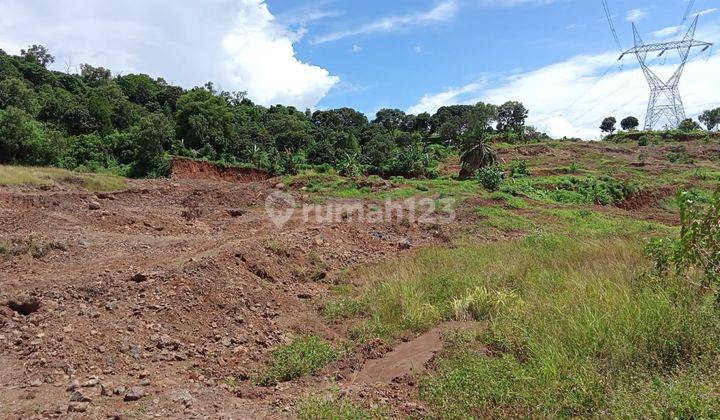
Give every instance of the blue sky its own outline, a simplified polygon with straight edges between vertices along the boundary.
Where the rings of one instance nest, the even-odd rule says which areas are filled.
[[[118,0],[110,3],[93,0],[0,0],[0,48],[13,53],[31,43],[45,43],[57,57],[55,69],[73,72],[83,62],[105,66],[121,73],[144,72],[189,87],[212,80],[223,89],[248,91],[250,98],[265,105],[277,103],[321,109],[349,106],[371,115],[384,106],[416,113],[455,103],[522,101],[529,107],[531,123],[555,136],[572,135],[596,139],[600,120],[606,115],[643,117],[648,88],[632,57],[625,59],[622,67],[612,67],[619,54],[607,25],[600,0],[331,0]],[[608,0],[623,47],[629,48],[632,42],[631,21],[635,21],[647,43],[682,37],[681,19],[688,3],[684,0]],[[695,57],[688,67],[681,87],[689,115],[695,115],[705,108],[719,105],[720,58],[706,54]],[[702,14],[697,38],[720,43],[720,0],[696,0],[693,12]],[[672,57],[654,62],[654,69],[660,74],[671,74],[674,63]],[[607,76],[593,86],[598,76],[607,70]]]

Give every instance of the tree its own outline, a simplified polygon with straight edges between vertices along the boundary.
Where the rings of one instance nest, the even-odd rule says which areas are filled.
[[[632,116],[628,116],[621,121],[621,128],[624,130],[635,130],[639,126],[639,122],[637,118]]]
[[[490,146],[487,140],[485,130],[477,129],[470,133],[468,133],[465,137],[460,149],[460,154],[462,166],[460,173],[460,179],[467,179],[473,176],[480,169],[497,164],[497,154]]]
[[[38,108],[34,92],[20,79],[13,77],[0,81],[0,108],[5,108],[13,106],[31,114],[36,114]]]
[[[133,140],[137,145],[137,154],[135,170],[136,175],[160,175],[159,171],[162,165],[162,158],[165,151],[169,149],[175,136],[175,130],[172,122],[163,113],[154,113],[146,116],[141,119],[138,125],[133,127],[131,131]]]
[[[712,110],[707,110],[702,113],[699,117],[699,121],[705,125],[709,131],[710,131],[716,128],[720,128],[720,108],[716,108]]]
[[[690,132],[700,130],[702,129],[700,125],[695,121],[691,118],[686,118],[688,119],[683,120],[678,127],[678,129],[684,132]]]
[[[55,57],[50,54],[48,49],[41,45],[34,44],[26,50],[21,50],[21,55],[25,60],[37,63],[38,64],[47,69],[47,66],[55,61]]]
[[[96,86],[107,83],[111,78],[111,71],[102,67],[94,67],[88,64],[80,64],[80,74],[82,78],[90,84]]]
[[[0,162],[11,163],[17,163],[46,165],[55,163],[55,157],[59,151],[50,141],[41,124],[34,120],[32,116],[20,109],[11,106],[4,110],[0,110]]]
[[[528,111],[521,102],[509,101],[497,108],[498,130],[505,132],[513,131],[520,134],[528,115]]]
[[[600,128],[603,133],[613,133],[616,129],[615,125],[617,121],[615,117],[606,117],[602,122],[600,126]]]
[[[403,127],[406,118],[406,114],[402,110],[396,109],[380,109],[376,114],[376,118],[373,123],[381,125],[389,130],[395,129],[399,129]]]

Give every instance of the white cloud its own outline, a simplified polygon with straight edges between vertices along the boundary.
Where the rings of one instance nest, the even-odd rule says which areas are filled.
[[[304,63],[297,59],[293,47],[294,35],[285,28],[277,23],[264,2],[260,0],[241,0],[242,6],[233,29],[222,41],[223,47],[228,58],[225,65],[230,79],[236,86],[246,86],[250,97],[262,104],[267,105],[282,103],[302,107],[311,107],[321,100],[331,88],[339,82],[339,78],[331,75],[323,68]]]
[[[281,102],[299,107],[314,106],[339,80],[323,68],[302,62],[295,54],[293,44],[304,34],[304,30],[293,31],[272,16],[263,0],[155,0],[151,2],[140,2],[136,0],[118,0],[107,2],[92,0],[0,0],[0,48],[14,55],[31,43],[45,44],[57,58],[54,68],[65,71],[65,62],[72,62],[73,67],[85,63],[106,67],[117,73],[143,72],[186,87],[201,85],[210,80],[216,81],[218,88],[229,90],[247,90],[253,100],[267,105]],[[312,19],[321,18],[316,12]]]
[[[351,49],[352,52],[354,53],[358,53],[362,51],[362,49],[359,45],[355,44],[354,44]]]
[[[626,19],[627,21],[632,22],[637,22],[645,18],[648,14],[647,9],[643,9],[637,8],[631,10],[627,12]]]
[[[699,12],[698,15],[702,16],[720,11],[720,8],[709,8],[711,9],[706,9],[702,11]]]
[[[415,105],[408,109],[408,113],[417,114],[424,112],[434,112],[442,106],[460,103],[468,103],[466,99],[465,100],[466,95],[476,93],[482,88],[483,84],[479,82],[475,82],[458,88],[451,88],[442,92],[434,94],[427,94]]]
[[[555,137],[580,137],[587,140],[599,138],[599,124],[603,117],[613,115],[620,119],[631,114],[644,121],[649,90],[642,72],[628,57],[625,70],[613,69],[593,87],[594,82],[617,58],[616,52],[591,56],[578,56],[528,72],[504,78],[492,85],[486,81],[423,96],[417,104],[409,108],[408,113],[433,112],[441,106],[459,103],[472,104],[480,101],[499,104],[509,100],[520,100],[530,111],[529,123]],[[720,69],[720,54],[706,61],[697,56],[687,66],[680,87],[688,116],[696,117],[702,110],[718,105],[717,93],[720,89],[720,78],[716,77]],[[677,65],[668,61],[664,66],[659,58],[652,68],[660,77],[669,77]],[[699,39],[714,41],[720,39],[720,31],[708,24],[715,32],[698,34]]]
[[[316,37],[314,42],[318,44],[334,41],[353,36],[375,33],[386,32],[390,32],[414,26],[447,21],[453,18],[459,10],[459,3],[455,0],[443,0],[430,10],[421,12],[417,12],[406,15],[385,17],[358,27],[329,33]]]
[[[656,38],[664,38],[672,36],[677,34],[683,30],[685,28],[682,26],[672,26],[664,28],[653,32],[650,34]]]

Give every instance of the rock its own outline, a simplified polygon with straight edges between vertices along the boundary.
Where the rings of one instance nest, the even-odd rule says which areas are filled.
[[[140,273],[136,273],[135,275],[131,277],[131,281],[136,283],[140,283],[144,282],[148,280],[148,276],[146,274]]]
[[[67,386],[66,390],[69,391],[71,391],[76,389],[80,387],[80,385],[79,381],[75,380],[74,380]]]
[[[93,201],[88,204],[88,208],[91,210],[99,210],[101,209],[101,205],[97,202]]]
[[[101,384],[100,386],[101,390],[100,392],[101,396],[105,396],[108,397],[113,395],[112,386],[111,384]]]
[[[124,401],[130,402],[133,401],[137,401],[141,399],[146,396],[146,392],[141,388],[139,387],[131,387],[124,396]]]
[[[406,250],[411,248],[412,246],[412,242],[411,240],[407,238],[404,238],[399,241],[398,242],[398,248],[401,250]]]
[[[70,412],[77,412],[82,413],[86,412],[89,406],[89,402],[70,402],[68,405],[67,411]]]
[[[285,189],[285,184],[281,183],[277,183],[274,187],[276,189],[281,190]]]
[[[70,396],[70,401],[73,402],[91,402],[92,400],[91,398],[84,394],[81,390],[78,389],[73,391],[72,392]]]
[[[126,389],[124,386],[121,385],[116,387],[113,390],[113,394],[116,395],[120,395],[125,393]]]
[[[297,296],[298,298],[303,299],[311,299],[312,297],[313,296],[309,293],[298,293]]]
[[[98,385],[100,383],[99,378],[95,377],[90,377],[89,379],[81,384],[81,387],[89,388],[90,387],[94,387]]]
[[[182,403],[187,408],[191,407],[193,403],[193,397],[189,390],[185,389],[179,389],[175,390],[169,391],[168,395],[171,401],[178,402]]]
[[[235,218],[240,217],[246,214],[248,212],[244,209],[228,209],[227,212],[230,216]]]
[[[43,382],[39,379],[35,379],[31,381],[30,381],[29,385],[32,387],[37,387],[41,386]]]
[[[145,378],[140,381],[140,385],[146,387],[150,385],[151,383],[149,379]]]

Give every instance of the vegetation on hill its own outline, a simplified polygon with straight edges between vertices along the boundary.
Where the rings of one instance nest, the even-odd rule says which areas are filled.
[[[168,155],[178,155],[263,169],[275,174],[295,173],[301,169],[314,166],[335,168],[344,175],[375,174],[383,176],[433,177],[438,161],[447,157],[447,150],[473,134],[492,135],[506,141],[536,139],[542,136],[524,125],[527,111],[520,103],[511,102],[498,106],[484,104],[443,107],[434,114],[409,115],[398,109],[380,109],[372,122],[359,111],[347,108],[311,112],[281,105],[265,107],[254,104],[241,92],[217,91],[212,83],[188,90],[142,74],[112,75],[110,70],[83,63],[78,74],[68,74],[46,69],[54,59],[43,46],[33,46],[19,56],[12,56],[0,51],[0,163],[49,166],[90,171],[105,171],[137,177],[164,175]]]

